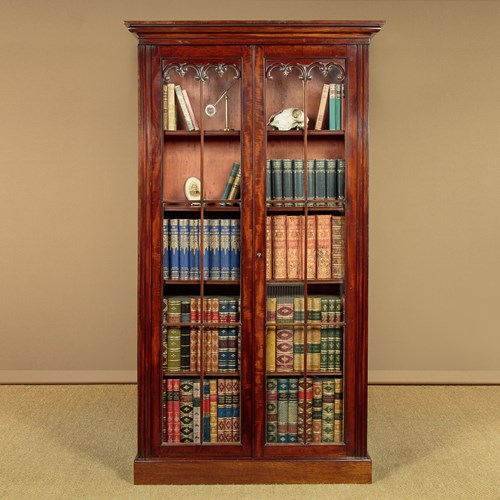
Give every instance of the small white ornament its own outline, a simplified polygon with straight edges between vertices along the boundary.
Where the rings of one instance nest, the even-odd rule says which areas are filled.
[[[304,129],[304,112],[297,108],[286,108],[274,114],[269,118],[268,125],[275,129],[281,130]]]

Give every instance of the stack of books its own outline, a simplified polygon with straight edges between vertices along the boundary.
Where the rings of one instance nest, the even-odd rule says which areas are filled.
[[[173,131],[178,129],[178,116],[181,116],[184,123],[184,128],[190,131],[199,130],[199,126],[192,106],[186,90],[179,85],[173,83],[169,83],[163,86],[163,129],[166,131]]]

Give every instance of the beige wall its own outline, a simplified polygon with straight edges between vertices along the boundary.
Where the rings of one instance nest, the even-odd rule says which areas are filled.
[[[284,1],[122,1],[2,1],[0,38],[0,211],[1,233],[0,258],[0,381],[133,381],[135,366],[137,167],[136,41],[123,26],[123,19],[387,19],[382,32],[374,38],[371,51],[370,366],[371,381],[500,382],[500,286],[500,29],[500,2]]]

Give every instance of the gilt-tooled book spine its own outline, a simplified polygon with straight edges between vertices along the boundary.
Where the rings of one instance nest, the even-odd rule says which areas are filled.
[[[276,343],[276,370],[284,372],[293,370],[293,327],[288,324],[293,323],[293,304],[292,297],[288,296],[283,297],[279,297],[277,301],[277,307],[276,320],[277,324]],[[280,326],[280,323],[285,323],[289,326]]]
[[[267,400],[266,404],[267,414],[267,424],[266,428],[267,432],[267,443],[278,443],[278,404],[277,379],[271,378],[267,378]]]
[[[240,280],[240,221],[237,219],[230,219],[230,261],[229,265],[230,269],[229,279],[234,280]]]
[[[298,378],[290,378],[289,381],[288,414],[287,437],[287,443],[298,443]]]
[[[330,324],[327,329],[327,370],[334,370],[335,368],[334,355],[335,357],[334,336],[334,329],[335,327]],[[327,319],[329,323],[335,322],[335,298],[327,298],[328,306],[328,315]]]
[[[326,113],[326,106],[328,101],[329,91],[329,84],[324,84],[323,86],[318,109],[317,117],[315,125],[315,130],[321,130],[323,125],[324,118]]]
[[[193,443],[201,443],[201,412],[200,389],[200,380],[194,380],[193,383]]]
[[[272,186],[271,165],[271,160],[267,158],[266,163],[266,200],[269,200],[268,201],[272,199]]]
[[[209,280],[220,280],[221,255],[220,248],[220,219],[210,219],[209,223],[210,227],[210,264],[211,266],[209,272],[210,276]]]
[[[292,201],[294,197],[293,186],[293,170],[292,168],[293,164],[291,159],[282,159],[282,165],[283,173],[282,171],[283,194],[284,206],[292,206],[291,199]]]
[[[180,420],[181,424],[180,433],[181,435],[180,442],[189,443],[193,443],[193,381],[190,379],[181,380],[180,387]]]
[[[239,198],[241,198],[241,187],[242,175],[241,166],[242,165],[238,164],[238,168],[236,172],[235,178],[229,191],[228,198],[226,199],[231,200],[235,200]]]
[[[316,215],[317,237],[317,279],[331,279],[332,275],[332,226],[331,215]]]
[[[323,391],[322,414],[322,442],[334,442],[334,379],[323,379]]]
[[[340,200],[345,200],[345,159],[338,159],[337,162],[337,198]]]
[[[190,321],[191,323],[195,323],[200,322],[200,298],[198,297],[190,297]]]
[[[228,371],[229,359],[229,332],[227,328],[221,328],[217,331],[219,332],[218,343],[218,372],[224,372]]]
[[[167,356],[168,372],[176,372],[180,371],[181,365],[181,329],[178,327],[169,327],[167,330]]]
[[[278,414],[277,437],[277,443],[287,443],[288,423],[288,410],[289,388],[289,378],[279,378],[277,381],[278,405]]]
[[[339,130],[340,126],[338,122],[338,109],[339,105],[337,95],[337,84],[331,82],[330,86],[329,99],[329,130]]]
[[[181,438],[181,434],[180,409],[180,379],[172,379],[172,396],[173,400],[172,405],[173,427],[172,432],[172,443],[179,443]]]
[[[189,256],[190,249],[189,242],[189,219],[179,219],[179,252],[180,274],[180,280],[190,280],[190,270],[189,265],[190,261]]]
[[[190,326],[181,326],[181,350],[180,354],[181,358],[180,360],[181,366],[181,371],[185,372],[190,371],[190,359],[191,355],[190,346]]]
[[[266,235],[265,233],[266,239],[266,280],[271,280],[273,276],[272,274],[273,260],[272,234],[272,216],[266,216]]]
[[[170,279],[176,280],[180,279],[180,259],[179,236],[179,219],[169,219],[169,235],[170,239],[169,246],[170,277]]]
[[[307,251],[306,263],[307,267],[307,279],[316,279],[317,275],[317,249],[316,238],[317,234],[316,225],[316,221],[314,216],[308,216],[306,224],[307,224],[307,243],[306,241]]]
[[[169,256],[170,258],[169,243],[170,238],[169,233],[170,228],[168,219],[163,219],[163,279],[168,280],[170,277],[170,263]]]
[[[219,330],[217,328],[213,328],[210,330],[211,338],[211,345],[212,349],[210,355],[210,363],[212,371],[218,371],[219,347],[219,342],[218,338],[219,334]]]
[[[321,442],[322,432],[322,394],[323,388],[321,379],[317,378],[313,378],[313,387],[312,410],[312,442]]]
[[[233,433],[232,432],[233,442],[240,442],[240,384],[239,379],[233,379],[232,384],[232,405],[233,409],[232,418],[232,427]]]
[[[286,229],[286,222],[287,216],[282,215],[272,217],[272,228],[273,250],[273,279],[286,279],[287,273],[287,252]]]
[[[239,369],[238,362],[238,328],[228,328],[228,368],[227,366],[228,371],[236,371]]]
[[[164,379],[162,381],[162,412],[161,416],[162,436],[162,442],[164,443],[169,441],[168,422],[168,398],[169,396],[168,381]],[[170,391],[170,398],[171,396],[171,389]]]
[[[222,443],[227,442],[227,431],[226,427],[227,423],[226,406],[226,394],[225,379],[217,379],[217,441]]]
[[[193,280],[198,280],[200,277],[200,235],[200,219],[190,219],[189,222],[189,278]]]
[[[272,372],[276,371],[276,325],[268,325],[266,329],[266,368],[268,372]],[[266,319],[268,323],[276,323],[276,315],[277,299],[274,297],[267,297],[266,302]]]
[[[194,130],[194,126],[186,104],[184,96],[182,92],[182,89],[180,85],[175,85],[174,89],[181,112],[183,118],[186,126],[186,129],[190,131]]]
[[[304,326],[293,326],[293,371],[302,371],[304,368]],[[293,323],[299,323],[304,322],[304,296],[295,296],[293,299]]]
[[[331,216],[331,255],[332,277],[334,279],[343,279],[344,275],[344,270],[345,262],[344,264],[345,244],[345,218],[342,216]]]
[[[190,320],[190,302],[189,298],[183,296],[183,297],[180,298],[180,306],[181,304],[180,311],[181,309],[180,322],[183,323],[188,323]]]
[[[306,164],[307,168],[307,200],[314,200],[316,196],[315,177],[315,163],[314,159],[308,159]]]
[[[163,129],[164,131],[168,130],[168,89],[167,85],[163,85],[163,107],[162,111],[163,121]]]
[[[287,273],[287,279],[298,279],[302,278],[302,243],[300,231],[300,216],[288,216],[286,220],[286,249],[287,255],[286,259]]]
[[[333,369],[337,371],[343,370],[343,327],[334,327],[333,330]]]
[[[210,385],[209,380],[204,379],[203,384],[203,442],[210,442]]]
[[[215,443],[217,442],[217,389],[217,379],[209,379],[210,389],[210,393],[209,397],[210,405],[210,442]]]
[[[197,327],[191,327],[190,330],[190,371],[195,372],[200,369],[199,364],[199,360],[200,344],[199,346],[200,329]]]
[[[283,200],[283,174],[282,159],[271,159],[271,166],[272,188],[272,194],[273,200]],[[275,206],[279,206],[283,203],[276,203]]]
[[[175,84],[171,83],[167,83],[167,129],[170,131],[177,130],[177,115],[175,101]]]
[[[293,162],[293,184],[294,200],[304,200],[304,159],[294,159]],[[295,203],[296,206],[303,206],[303,203]]]
[[[230,260],[231,254],[231,249],[230,245],[231,241],[230,220],[228,219],[220,219],[220,261],[221,265],[220,270],[220,280],[230,280],[230,268],[231,264]]]
[[[205,371],[209,372],[213,372],[214,370],[212,366],[212,339],[211,330],[208,326],[204,330],[204,365]]]
[[[336,94],[335,96],[337,104],[336,109],[336,116],[335,118],[337,130],[342,130],[342,100],[343,88],[343,84],[335,84],[336,86]]]
[[[206,280],[210,279],[210,221],[207,219],[203,219],[203,244],[202,242],[203,249],[203,279]]]
[[[321,335],[321,328],[320,324],[321,314],[321,297],[307,297],[307,320],[309,324],[307,331],[307,362],[308,370],[313,371],[320,371]]]
[[[223,192],[221,196],[221,200],[227,200],[229,195],[229,193],[236,177],[237,172],[239,169],[240,165],[238,162],[234,162],[231,168],[230,173],[228,178]]]
[[[319,200],[324,200],[326,197],[326,159],[315,159],[315,198]],[[324,206],[326,202],[322,201],[317,203],[318,206]]]
[[[181,322],[181,299],[178,297],[168,297],[167,300],[167,323],[177,323]]]
[[[306,379],[305,394],[305,403],[306,407],[305,418],[305,442],[308,443],[312,442],[313,438],[313,379],[309,377]]]
[[[297,424],[297,432],[298,440],[297,442],[301,443],[305,443],[305,379],[302,377],[298,379],[298,401]]]
[[[320,354],[320,371],[327,371],[329,367],[328,364],[328,345],[329,329],[328,325],[322,324],[321,327]],[[321,323],[328,323],[328,297],[321,297]]]
[[[343,442],[343,425],[344,421],[343,410],[343,378],[336,378],[334,384],[335,395],[334,398],[334,442]]]
[[[162,326],[162,371],[164,372],[168,371],[168,342],[167,327],[163,325]]]
[[[326,188],[326,200],[335,200],[337,197],[337,169],[336,165],[337,163],[336,159],[326,159],[326,170],[325,174]],[[329,205],[333,205],[334,201],[326,203]]]

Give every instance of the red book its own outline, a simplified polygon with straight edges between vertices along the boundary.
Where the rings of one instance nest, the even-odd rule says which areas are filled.
[[[287,255],[286,259],[287,273],[287,279],[300,279],[302,276],[302,246],[300,226],[300,216],[289,216],[286,220],[286,249]]]
[[[172,379],[172,392],[173,396],[172,409],[172,419],[173,423],[172,434],[172,443],[180,443],[180,379]]]
[[[331,243],[332,275],[332,279],[343,279],[345,267],[345,218],[342,216],[332,216],[331,225],[332,240]]]
[[[332,236],[331,215],[316,215],[317,245],[317,279],[331,279],[332,275],[331,268]]]
[[[316,221],[314,216],[308,216],[307,219],[307,271],[307,279],[316,279],[316,259],[317,255],[316,236]]]
[[[287,275],[287,252],[286,229],[286,216],[272,216],[272,234],[273,256],[273,264],[272,268],[273,274],[273,279],[286,279]]]

